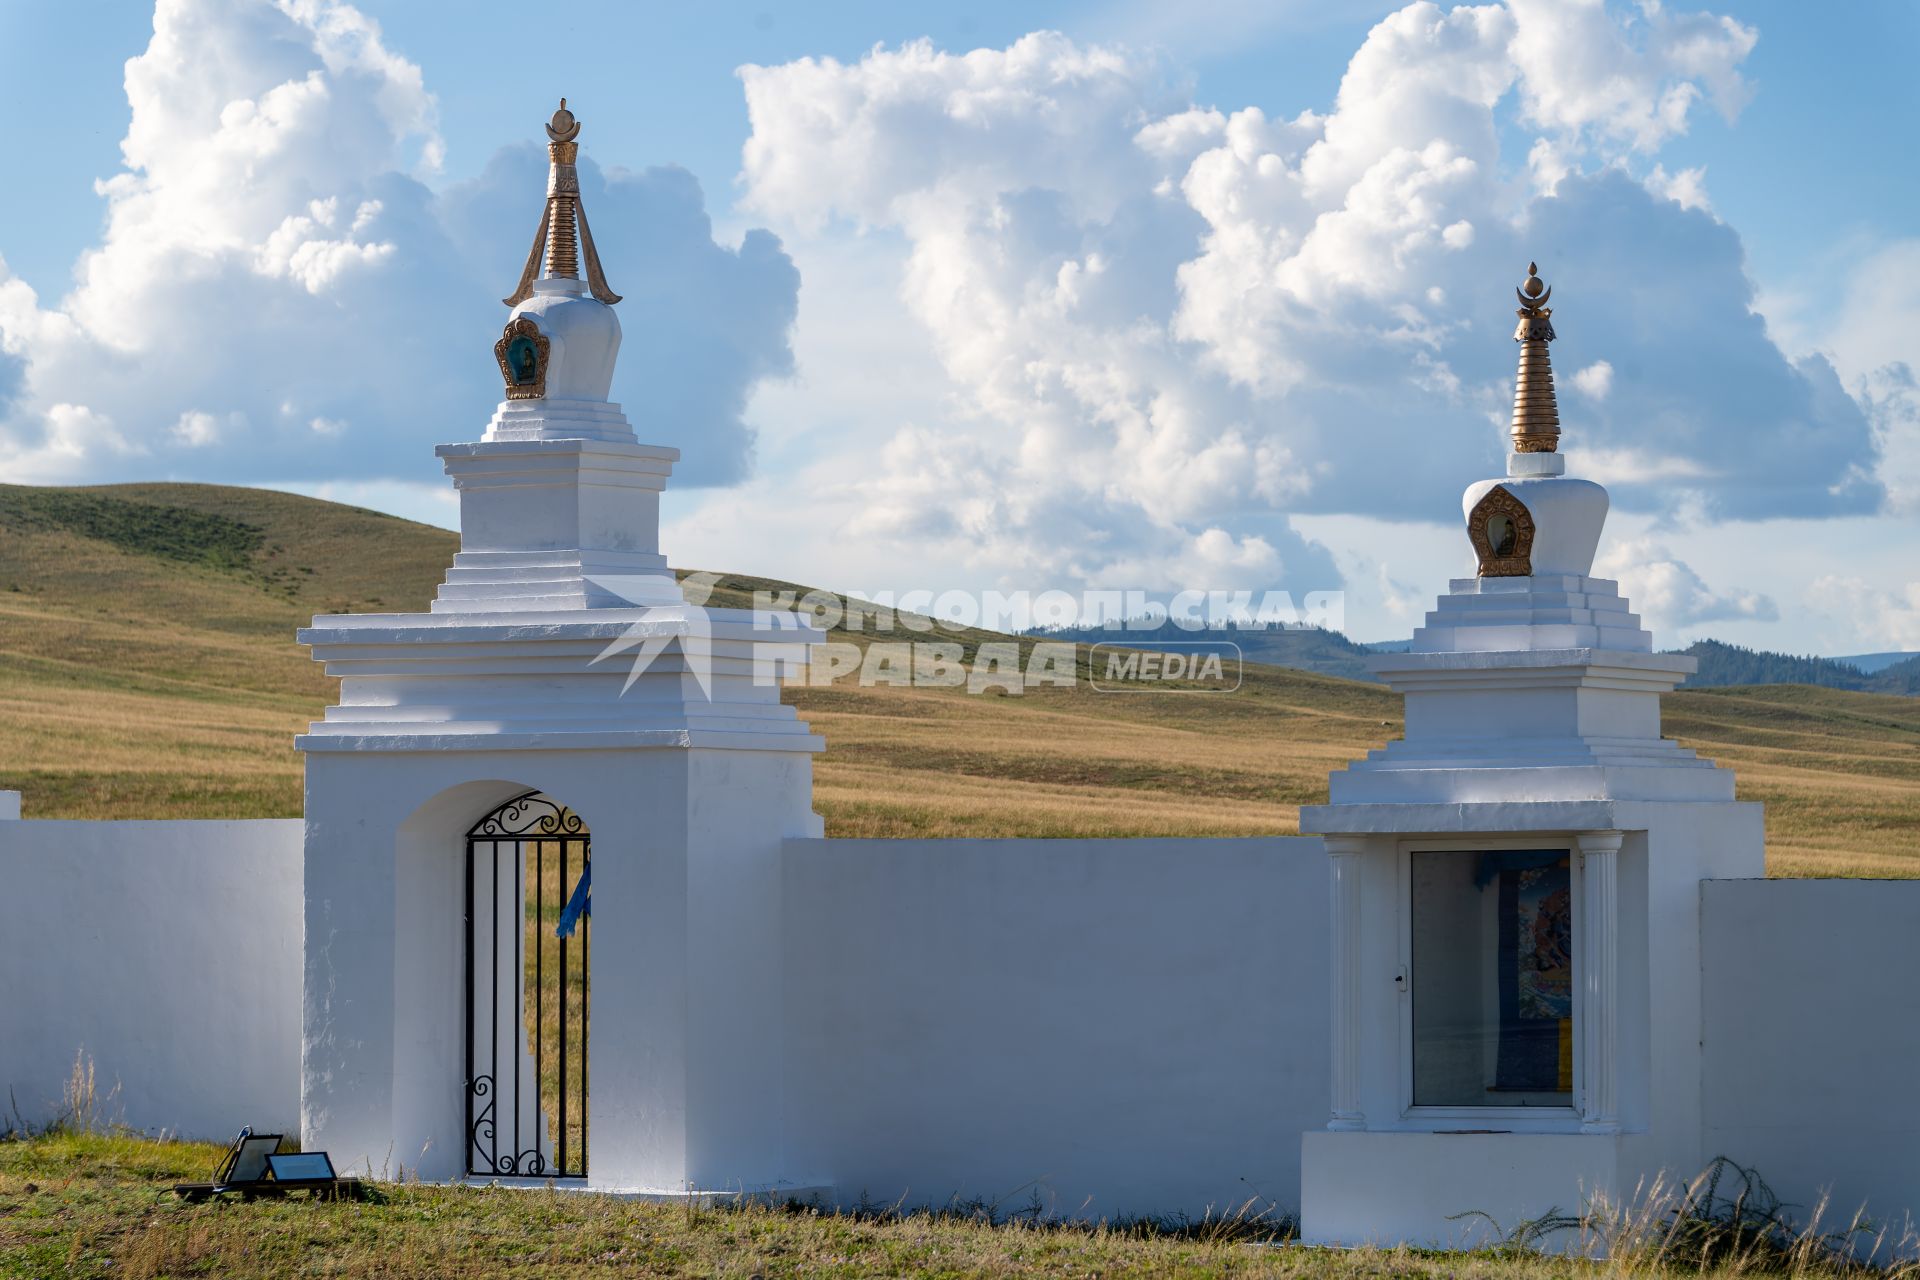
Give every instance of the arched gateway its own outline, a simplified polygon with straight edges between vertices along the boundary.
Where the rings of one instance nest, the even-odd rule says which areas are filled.
[[[779,677],[803,660],[820,632],[790,613],[689,606],[658,547],[658,501],[678,451],[641,443],[608,393],[622,335],[582,211],[575,168],[579,122],[563,109],[549,127],[552,166],[542,230],[506,317],[502,399],[481,441],[437,448],[461,498],[461,548],[428,613],[319,617],[301,638],[341,683],[339,702],[298,741],[307,769],[302,1141],[330,1151],[342,1172],[435,1179],[583,1178],[596,1189],[683,1194],[690,1188],[792,1186],[781,1101],[785,1041],[779,991],[782,840],[821,834],[812,806],[811,756],[824,745],[779,699]],[[582,916],[569,936],[556,936],[591,851],[594,941]],[[511,359],[518,336],[538,367],[524,380]]]

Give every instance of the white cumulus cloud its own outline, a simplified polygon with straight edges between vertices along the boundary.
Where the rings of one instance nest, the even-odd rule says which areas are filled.
[[[949,380],[886,445],[865,444],[849,471],[867,529],[973,565],[1087,578],[1142,572],[1330,573],[1332,557],[1294,532],[1295,515],[1341,511],[1387,518],[1443,518],[1460,486],[1498,466],[1514,361],[1511,289],[1534,258],[1556,286],[1557,355],[1574,371],[1568,442],[1631,464],[1641,479],[1617,505],[1720,516],[1870,512],[1883,500],[1874,430],[1822,357],[1786,358],[1754,312],[1738,234],[1698,207],[1699,173],[1669,178],[1652,159],[1706,105],[1732,116],[1749,93],[1740,71],[1755,33],[1725,17],[1575,4],[1410,5],[1379,22],[1353,56],[1334,101],[1282,116],[1192,102],[1154,58],[1040,31],[1003,48],[949,54],[926,43],[742,71],[753,132],[744,152],[744,203],[809,246],[860,242],[895,259],[900,307],[924,332]],[[1502,150],[1504,119],[1539,131],[1525,154]]]
[[[1828,610],[1842,620],[1841,626],[1862,649],[1920,650],[1920,581],[1905,582],[1888,589],[1849,573],[1820,576],[1812,585],[1811,597],[1814,604]]]
[[[1605,399],[1611,389],[1614,373],[1612,365],[1604,359],[1576,371],[1571,380],[1573,386],[1583,394],[1597,401]]]
[[[217,419],[211,414],[195,410],[190,410],[182,414],[169,433],[177,442],[192,448],[203,448],[217,443],[221,437],[220,425]]]
[[[1775,621],[1780,609],[1769,595],[1744,589],[1712,590],[1696,571],[1653,538],[1614,540],[1596,561],[1595,574],[1620,580],[1622,589],[1660,644],[1673,641],[1677,632],[1713,622]]]
[[[362,480],[429,473],[433,443],[476,436],[500,393],[487,372],[504,310],[499,302],[524,258],[545,197],[545,154],[531,141],[503,149],[477,179],[430,188],[441,159],[437,104],[418,66],[389,45],[376,22],[340,0],[158,0],[150,45],[125,65],[129,116],[121,170],[96,185],[106,213],[103,238],[77,262],[72,293],[45,300],[0,265],[0,437],[14,478],[44,481],[111,480],[170,474],[243,482]],[[581,181],[610,277],[629,295],[621,310],[627,345],[614,393],[654,440],[683,446],[682,484],[735,481],[751,469],[755,437],[743,414],[754,386],[792,371],[788,337],[797,304],[798,274],[772,235],[752,230],[736,248],[715,244],[698,185],[681,169],[603,172],[592,160],[595,145],[618,141],[587,109]]]

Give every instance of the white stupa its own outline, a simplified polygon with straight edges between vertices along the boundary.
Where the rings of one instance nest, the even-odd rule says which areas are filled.
[[[1368,667],[1406,698],[1406,737],[1333,775],[1329,796],[1334,803],[1533,799],[1548,784],[1558,796],[1724,800],[1733,798],[1733,776],[1660,735],[1659,698],[1697,668],[1694,658],[1653,652],[1652,640],[1612,581],[1590,576],[1610,503],[1603,485],[1567,475],[1548,348],[1555,336],[1546,304],[1551,293],[1530,263],[1515,338],[1521,347],[1506,477],[1470,484],[1461,501],[1477,575],[1452,581],[1413,638],[1410,652],[1375,658]]]
[[[443,1179],[559,1171],[599,1188],[675,1196],[703,1187],[792,1188],[780,1108],[783,1053],[780,971],[780,842],[822,833],[812,809],[811,756],[825,745],[779,698],[778,675],[802,661],[821,633],[789,612],[704,608],[686,600],[658,546],[659,497],[679,452],[640,442],[609,391],[622,334],[581,202],[575,166],[580,125],[562,103],[548,127],[551,166],[543,216],[494,353],[505,393],[481,440],[437,448],[461,498],[461,548],[428,613],[318,617],[300,637],[341,683],[339,700],[296,744],[306,754],[306,951],[302,1109],[306,1148],[330,1150],[339,1169]],[[559,889],[592,908],[573,953],[584,966],[591,933],[591,1041],[582,1027],[560,1056],[571,1093],[555,1104],[525,1061],[552,1043],[525,1032],[520,942],[536,843],[563,835],[572,860]],[[538,812],[547,824],[500,835],[502,818]],[[556,1151],[555,1108],[567,1117],[568,1154]],[[553,937],[555,926],[535,922],[527,938]]]
[[[1470,485],[1462,499],[1475,576],[1453,580],[1405,652],[1370,659],[1369,668],[1405,698],[1405,736],[1331,776],[1329,804],[1302,809],[1301,831],[1322,833],[1332,862],[1333,1097],[1328,1131],[1305,1135],[1302,1219],[1309,1240],[1461,1242],[1479,1228],[1457,1216],[1481,1211],[1510,1226],[1550,1211],[1572,1212],[1599,1196],[1628,1196],[1641,1178],[1663,1171],[1685,1180],[1700,1169],[1699,881],[1763,874],[1761,806],[1734,802],[1733,775],[1661,735],[1660,698],[1696,667],[1693,658],[1659,653],[1613,582],[1590,576],[1609,503],[1603,486],[1566,475],[1550,363],[1550,293],[1532,266],[1519,293],[1519,362],[1507,476]]]
[[[551,161],[546,206],[519,282],[504,303],[513,309],[494,350],[506,390],[481,442],[437,448],[462,497],[462,549],[433,607],[435,612],[471,612],[478,604],[495,611],[679,603],[683,599],[657,547],[658,499],[679,450],[640,444],[619,405],[608,400],[622,334],[613,306],[621,299],[608,287],[581,201],[576,166],[580,126],[563,101],[547,128]]]
[[[580,124],[563,104],[547,127],[551,161],[545,208],[495,353],[505,396],[478,442],[440,445],[435,451],[460,494],[462,544],[428,614],[317,617],[301,637],[343,682],[341,701],[300,742],[309,752],[356,749],[375,736],[389,746],[413,737],[496,750],[512,739],[557,744],[555,735],[588,734],[607,744],[742,745],[813,751],[821,746],[770,685],[750,680],[756,645],[805,643],[816,634],[794,616],[689,606],[659,547],[659,499],[680,451],[639,442],[620,406],[608,399],[622,331],[580,200],[576,162]],[[664,646],[627,690],[632,655],[650,639]],[[479,660],[480,653],[512,656],[510,661]],[[510,642],[511,650],[473,648]]]

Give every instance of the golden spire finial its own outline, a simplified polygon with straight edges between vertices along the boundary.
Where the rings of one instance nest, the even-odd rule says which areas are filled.
[[[591,294],[600,303],[611,305],[620,301],[621,296],[612,292],[604,276],[580,198],[577,168],[579,123],[562,98],[545,129],[549,139],[550,170],[546,209],[515,292],[502,301],[516,307],[533,294],[536,275],[545,261],[544,278],[578,280],[583,255]]]
[[[1560,429],[1548,345],[1556,336],[1550,321],[1551,310],[1547,305],[1552,289],[1539,278],[1537,265],[1529,262],[1527,281],[1515,291],[1521,305],[1514,339],[1521,344],[1511,429],[1515,453],[1556,452]]]

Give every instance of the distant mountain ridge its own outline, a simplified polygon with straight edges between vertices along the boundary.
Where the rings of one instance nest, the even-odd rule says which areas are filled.
[[[1080,627],[1028,632],[1054,639],[1160,651],[1209,640],[1228,640],[1239,646],[1245,660],[1358,680],[1373,680],[1365,660],[1375,654],[1408,651],[1411,641],[1356,642],[1339,632],[1315,628],[1234,625],[1206,630],[1188,630],[1167,619],[1151,627]],[[1910,696],[1920,695],[1920,654],[1862,655],[1860,662],[1757,650],[1705,639],[1676,652],[1697,658],[1700,668],[1680,688],[1714,688],[1747,685],[1799,685]]]

